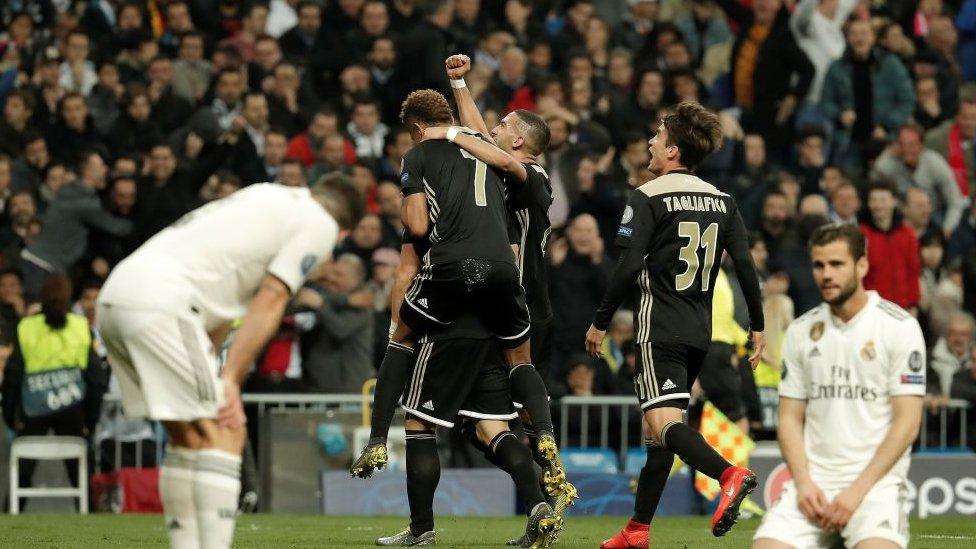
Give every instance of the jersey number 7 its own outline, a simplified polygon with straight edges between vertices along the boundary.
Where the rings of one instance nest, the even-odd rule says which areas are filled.
[[[697,276],[700,264],[698,253],[699,248],[705,248],[704,264],[702,270],[701,291],[708,291],[710,282],[710,273],[714,263],[717,245],[718,224],[713,222],[702,232],[698,222],[683,221],[678,224],[678,236],[689,240],[679,251],[679,259],[687,265],[686,271],[675,276],[675,286],[677,291],[682,291],[691,287]]]
[[[487,166],[484,162],[470,154],[465,149],[460,149],[460,152],[463,157],[474,160],[476,164],[474,181],[475,191],[475,204],[482,207],[487,206],[487,202],[485,185],[487,170]]]

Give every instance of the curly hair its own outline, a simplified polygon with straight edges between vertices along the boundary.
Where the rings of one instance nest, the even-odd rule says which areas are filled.
[[[409,126],[414,123],[418,122],[428,125],[451,125],[454,121],[453,111],[444,95],[432,89],[424,89],[411,92],[403,102],[400,114],[400,118],[404,125]]]
[[[682,101],[673,112],[663,117],[662,122],[668,134],[668,145],[677,146],[680,151],[682,163],[689,169],[694,169],[707,156],[719,148],[722,143],[722,133],[720,124],[717,116],[698,103],[689,101]]]

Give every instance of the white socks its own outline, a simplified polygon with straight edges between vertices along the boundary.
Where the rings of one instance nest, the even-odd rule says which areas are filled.
[[[199,535],[199,549],[227,549],[231,546],[241,485],[240,478],[241,456],[214,449],[199,450],[194,477],[194,497]]]
[[[216,449],[192,450],[184,448],[169,447],[160,474],[159,487],[171,549],[230,549],[233,536],[240,489],[240,477],[241,457]]]
[[[169,537],[171,549],[200,549],[197,517],[194,500],[194,471],[198,455],[198,451],[169,446],[167,450],[165,459],[159,475],[159,491],[164,510],[165,526]]]

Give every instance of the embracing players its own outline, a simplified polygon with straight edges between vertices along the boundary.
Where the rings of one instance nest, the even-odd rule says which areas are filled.
[[[352,184],[341,178],[327,178],[307,190],[271,184],[256,184],[191,212],[148,241],[113,270],[98,298],[98,319],[110,364],[120,384],[124,414],[162,421],[170,438],[158,485],[172,549],[226,549],[231,545],[240,488],[241,453],[247,432],[239,388],[259,352],[278,329],[286,305],[314,267],[330,256],[340,231],[354,227],[363,213],[363,198]],[[232,321],[241,318],[241,324],[229,349],[223,370],[219,375],[216,353]]]
[[[829,225],[815,230],[810,243],[814,278],[825,302],[792,322],[788,329],[783,350],[784,364],[779,391],[779,445],[794,480],[787,483],[779,500],[766,515],[754,538],[753,549],[826,548],[838,545],[856,549],[895,549],[909,546],[907,480],[911,447],[920,427],[925,390],[926,348],[919,324],[906,310],[864,289],[863,280],[869,268],[864,235],[853,225]]]
[[[749,363],[755,368],[763,348],[763,313],[758,277],[750,255],[746,231],[734,199],[692,174],[695,167],[722,144],[718,117],[697,103],[683,102],[664,118],[655,136],[649,141],[650,161],[648,169],[657,176],[634,191],[621,220],[616,243],[623,249],[609,286],[585,339],[588,352],[598,357],[612,315],[628,295],[634,292],[638,308],[635,317],[637,360],[635,387],[644,418],[645,437],[649,440],[647,460],[639,478],[634,516],[624,529],[600,546],[604,549],[648,548],[649,527],[676,454],[694,469],[720,481],[723,494],[711,524],[715,536],[726,534],[737,518],[739,505],[757,483],[750,470],[733,466],[708,445],[700,434],[682,422],[682,413],[688,406],[691,388],[699,372],[710,342],[712,293],[723,251],[729,251],[748,304],[754,349]]]

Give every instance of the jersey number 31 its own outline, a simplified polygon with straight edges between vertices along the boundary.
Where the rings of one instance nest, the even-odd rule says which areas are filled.
[[[682,291],[691,287],[696,280],[700,264],[698,253],[699,248],[705,248],[704,264],[702,270],[701,291],[708,291],[710,283],[710,273],[714,263],[717,245],[718,223],[710,223],[705,230],[701,232],[700,223],[685,221],[678,224],[678,236],[689,240],[679,251],[679,259],[687,265],[686,271],[675,276],[675,286],[677,291]]]

